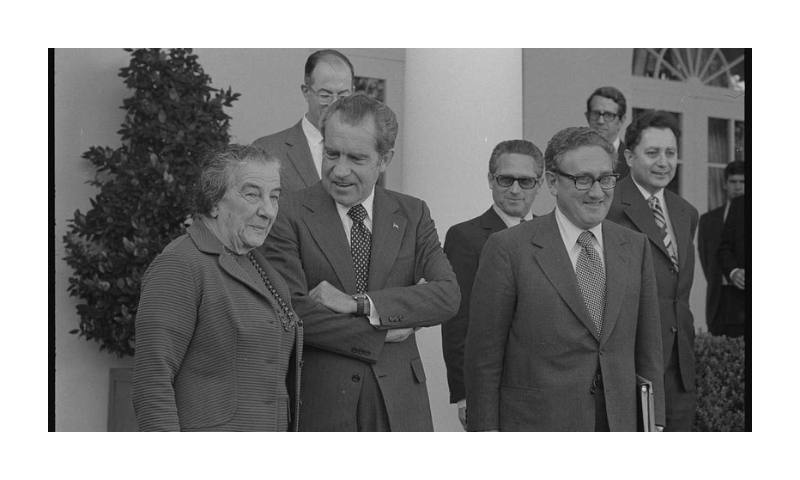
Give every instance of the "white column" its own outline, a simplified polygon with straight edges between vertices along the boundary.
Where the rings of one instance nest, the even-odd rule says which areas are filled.
[[[427,201],[442,243],[450,226],[481,214],[493,203],[487,180],[489,155],[499,141],[522,138],[522,49],[407,49],[405,67],[405,85],[404,122],[400,133],[403,151],[403,192]],[[418,331],[417,338],[425,366],[435,431],[461,431],[454,405],[450,405],[445,366],[442,358],[440,328],[429,328]]]

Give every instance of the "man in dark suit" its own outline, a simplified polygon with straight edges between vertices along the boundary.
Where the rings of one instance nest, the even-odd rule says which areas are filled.
[[[745,195],[731,201],[731,207],[722,232],[718,254],[719,263],[727,281],[733,289],[728,296],[729,308],[738,314],[723,326],[722,334],[732,337],[739,337],[744,335],[749,325],[750,318],[747,309],[748,300],[746,287],[747,245],[747,234],[745,224]]]
[[[587,100],[587,107],[585,115],[590,128],[597,132],[613,145],[616,152],[617,161],[614,172],[619,173],[621,179],[629,175],[629,169],[624,154],[626,148],[625,143],[619,138],[619,133],[625,121],[627,105],[624,95],[617,89],[609,86],[599,88],[593,92]]]
[[[732,308],[732,300],[728,297],[738,294],[736,287],[729,283],[721,271],[717,257],[717,252],[725,220],[729,212],[731,200],[745,194],[745,166],[743,161],[738,160],[728,164],[724,170],[724,183],[722,187],[726,194],[727,200],[725,204],[700,216],[698,230],[698,249],[700,261],[707,281],[706,304],[706,322],[709,332],[713,335],[720,335],[724,333],[725,326],[737,323],[737,317],[743,313]]]
[[[553,212],[492,235],[483,249],[472,293],[465,357],[465,374],[468,410],[468,431],[637,431],[637,374],[652,381],[655,397],[655,424],[664,426],[663,376],[656,287],[649,245],[645,236],[604,220],[612,200],[617,175],[613,173],[613,146],[598,134],[586,127],[571,127],[558,132],[549,142],[545,154],[547,186],[558,204]]]
[[[480,216],[456,225],[449,229],[445,238],[444,251],[452,266],[461,289],[461,304],[457,315],[442,326],[442,346],[450,394],[450,403],[457,404],[459,419],[466,430],[466,394],[463,377],[464,347],[469,323],[469,305],[473,282],[478,268],[478,261],[485,242],[491,234],[533,218],[531,207],[540,187],[541,178],[544,168],[544,160],[541,151],[533,143],[523,140],[509,140],[500,143],[494,148],[490,156],[487,178],[494,204]]]
[[[336,99],[350,95],[353,90],[354,69],[348,58],[336,50],[320,50],[309,56],[305,65],[304,83],[299,87],[308,105],[308,111],[298,123],[283,131],[257,139],[253,145],[267,149],[282,160],[281,180],[284,193],[299,190],[317,183],[321,176],[322,150],[323,139],[320,130],[320,120],[326,108]]]
[[[455,315],[461,298],[456,278],[441,246],[427,205],[421,200],[376,186],[377,179],[391,161],[398,127],[395,115],[387,106],[361,93],[335,101],[324,114],[320,125],[325,139],[321,183],[283,197],[275,224],[263,247],[268,260],[285,278],[290,290],[294,309],[304,323],[304,368],[302,373],[300,431],[433,431],[425,374],[413,331],[418,328],[440,324]]]
[[[695,405],[694,319],[688,302],[693,280],[695,258],[693,239],[698,225],[698,211],[686,201],[665,188],[675,176],[678,159],[677,145],[680,129],[671,114],[661,111],[649,111],[633,119],[626,131],[626,157],[632,175],[619,182],[608,219],[648,236],[653,253],[652,259],[657,281],[664,361],[667,424],[666,431],[690,431],[693,424]]]

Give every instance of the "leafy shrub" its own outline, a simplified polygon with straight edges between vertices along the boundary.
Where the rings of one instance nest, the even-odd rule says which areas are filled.
[[[198,154],[207,148],[225,145],[229,142],[229,116],[222,111],[241,95],[212,88],[210,77],[205,73],[190,49],[124,49],[132,55],[129,66],[121,69],[120,75],[134,94],[122,103],[127,113],[120,131],[122,147],[116,148],[92,146],[82,157],[92,162],[97,170],[95,179],[87,182],[101,190],[91,201],[91,209],[84,214],[76,210],[63,239],[66,245],[65,261],[75,271],[69,280],[68,292],[84,302],[77,306],[80,322],[79,328],[69,332],[101,343],[100,348],[121,357],[134,354],[134,321],[138,304],[141,277],[149,264],[166,245],[185,230],[184,223],[191,214],[190,189],[199,172]]]
[[[743,338],[731,338],[724,336],[712,336],[706,333],[696,335],[695,344],[697,403],[694,431],[745,431],[745,347]]]

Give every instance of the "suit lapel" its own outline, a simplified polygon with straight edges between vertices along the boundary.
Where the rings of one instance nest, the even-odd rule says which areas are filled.
[[[488,238],[492,234],[505,229],[507,226],[495,211],[493,207],[490,207],[480,218],[481,227],[484,228],[485,238]]]
[[[292,128],[292,130],[286,140],[286,144],[290,147],[287,151],[287,156],[294,166],[307,186],[317,183],[320,179],[313,162],[313,157],[309,148],[308,143],[302,128],[302,120]]]
[[[355,272],[349,244],[340,218],[333,199],[324,190],[319,182],[308,190],[303,203],[304,208],[303,219],[311,235],[334,270],[345,292],[357,292],[357,286]]]
[[[627,242],[616,233],[617,226],[609,221],[603,221],[604,256],[606,275],[606,302],[602,328],[601,345],[605,342],[612,332],[618,318],[627,288],[628,274],[628,260],[625,254],[628,247]]]
[[[373,207],[372,232],[372,242],[368,286],[368,290],[377,290],[383,288],[398,255],[405,233],[407,218],[398,212],[400,206],[380,187],[376,186]]]
[[[533,254],[536,261],[553,286],[572,311],[590,332],[597,338],[596,329],[584,301],[571,261],[563,243],[555,216],[555,210],[542,218],[546,219],[534,230],[533,244],[541,248]]]
[[[629,177],[620,182],[622,186],[621,193],[621,201],[625,214],[640,232],[644,233],[659,250],[669,259],[669,254],[664,243],[661,232],[657,226],[651,210],[641,193]]]
[[[691,218],[690,213],[682,202],[678,201],[679,197],[670,191],[665,190],[664,196],[668,211],[669,219],[672,224],[674,234],[678,249],[679,272],[684,272],[686,261],[695,252],[690,251],[691,241],[689,234],[691,227],[690,222]]]

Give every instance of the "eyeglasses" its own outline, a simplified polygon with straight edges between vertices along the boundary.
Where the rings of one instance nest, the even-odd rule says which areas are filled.
[[[317,96],[318,103],[322,105],[328,105],[336,100],[350,96],[353,92],[348,91],[335,94],[325,91],[324,90],[320,93],[307,85],[306,86],[309,90]]]
[[[591,121],[596,121],[602,116],[606,122],[612,122],[615,118],[619,117],[619,114],[610,112],[604,112],[593,110],[586,113]]]
[[[502,175],[497,175],[493,174],[493,176],[498,185],[505,188],[511,187],[515,181],[518,182],[519,186],[523,189],[531,189],[535,187],[539,181],[539,178],[523,177],[517,177]]]
[[[571,179],[574,183],[576,189],[582,191],[590,190],[596,182],[600,184],[601,189],[607,190],[612,189],[615,187],[619,174],[613,174],[605,175],[596,180],[590,176],[575,176],[556,170],[552,170],[552,172],[564,177]]]

